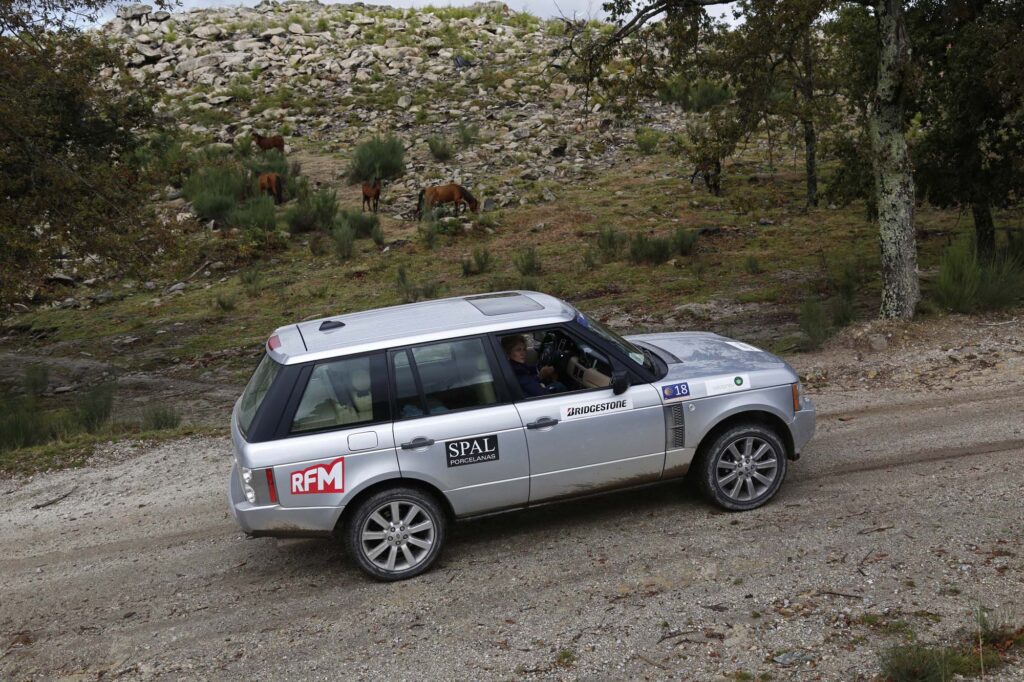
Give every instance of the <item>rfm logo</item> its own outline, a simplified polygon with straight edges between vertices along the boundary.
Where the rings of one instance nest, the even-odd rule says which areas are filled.
[[[319,464],[290,474],[291,494],[344,493],[344,458],[341,457],[328,464]]]

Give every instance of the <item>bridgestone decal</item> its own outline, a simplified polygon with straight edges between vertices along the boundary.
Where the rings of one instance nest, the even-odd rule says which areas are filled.
[[[444,444],[448,468],[459,466],[499,460],[499,452],[497,434],[492,434],[473,438],[448,441]]]
[[[561,419],[568,420],[602,414],[604,413],[624,411],[632,409],[631,399],[614,399],[605,401],[578,405],[567,406],[561,408]]]

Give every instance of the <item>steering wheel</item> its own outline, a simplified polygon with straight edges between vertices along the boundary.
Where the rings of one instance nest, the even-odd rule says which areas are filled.
[[[550,333],[545,336],[538,354],[538,367],[552,366],[557,370],[560,376],[565,376],[570,353],[566,347],[569,342],[563,337],[559,337],[552,333]]]

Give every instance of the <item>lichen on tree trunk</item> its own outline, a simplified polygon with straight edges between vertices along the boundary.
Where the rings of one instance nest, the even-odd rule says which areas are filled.
[[[902,0],[876,0],[873,4],[880,43],[876,90],[869,121],[876,190],[883,279],[883,289],[880,315],[884,318],[911,319],[920,296],[914,227],[914,183],[903,123],[902,94],[910,52],[910,47],[902,17]]]

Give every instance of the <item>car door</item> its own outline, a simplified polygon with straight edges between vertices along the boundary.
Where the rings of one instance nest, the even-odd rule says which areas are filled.
[[[525,505],[529,497],[529,463],[522,421],[504,386],[495,379],[493,352],[482,337],[470,337],[414,346],[392,351],[389,358],[395,403],[394,439],[398,447],[399,465],[403,476],[426,481],[443,491],[457,515],[466,515]]]
[[[385,353],[377,353],[321,361],[304,368],[298,380],[299,390],[294,392],[281,427],[283,438],[262,445],[285,457],[289,464],[273,466],[274,485],[279,502],[284,507],[335,507],[345,503],[353,485],[395,472],[397,460],[391,425]]]
[[[659,479],[663,471],[665,454],[665,431],[662,404],[657,390],[648,383],[637,382],[618,395],[610,387],[575,390],[534,397],[521,397],[514,402],[525,428],[530,461],[530,503]],[[605,362],[610,366],[621,366],[605,354]],[[581,345],[587,345],[586,340],[579,339]]]

